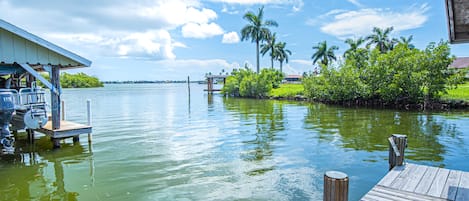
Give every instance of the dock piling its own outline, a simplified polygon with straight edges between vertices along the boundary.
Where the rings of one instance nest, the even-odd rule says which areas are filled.
[[[348,193],[349,179],[347,175],[345,173],[337,171],[327,171],[324,175],[324,188],[323,201],[348,201]]]
[[[63,99],[61,103],[62,116],[62,120],[65,120],[65,103]]]
[[[394,134],[388,138],[389,144],[389,170],[390,170],[396,166],[402,166],[404,161],[404,155],[405,149],[407,145],[407,136],[405,135],[398,134]]]
[[[190,98],[190,94],[191,96],[190,89],[190,78],[188,75],[187,79],[188,91],[189,100]]]
[[[92,125],[91,112],[91,101],[89,98],[87,101],[87,125],[90,126]],[[88,142],[90,143],[92,140],[92,133],[88,133]]]

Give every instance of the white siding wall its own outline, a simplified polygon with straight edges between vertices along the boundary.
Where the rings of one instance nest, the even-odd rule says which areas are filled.
[[[0,61],[8,64],[17,63],[40,64],[45,65],[79,66],[79,64],[68,58],[58,54],[50,50],[18,36],[17,35],[2,29],[0,29]]]

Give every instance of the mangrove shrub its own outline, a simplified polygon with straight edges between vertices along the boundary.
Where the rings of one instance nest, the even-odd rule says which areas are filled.
[[[278,88],[283,78],[283,74],[276,70],[270,69],[264,69],[258,74],[253,71],[249,69],[235,69],[226,79],[225,84],[222,89],[222,93],[227,96],[241,97],[260,98],[266,97],[272,88]]]
[[[422,50],[411,48],[407,45],[400,43],[393,47],[393,49],[383,53],[377,48],[367,51],[365,56],[363,49],[357,49],[361,52],[350,53],[353,55],[346,58],[344,63],[338,68],[334,68],[327,66],[322,66],[320,75],[311,75],[304,78],[305,95],[316,100],[338,103],[348,101],[367,100],[377,101],[384,103],[421,103],[429,101],[436,100],[450,88],[463,81],[461,74],[448,69],[453,59],[450,55],[450,49],[448,43],[442,42],[437,45],[432,43]]]
[[[103,83],[96,77],[87,75],[87,74],[81,72],[76,74],[71,74],[64,72],[60,74],[60,79],[61,87],[64,88],[88,88],[99,87],[103,87]],[[50,80],[48,74],[45,73],[41,75],[46,78],[48,80]],[[44,85],[43,84],[39,82],[42,87],[44,87]]]

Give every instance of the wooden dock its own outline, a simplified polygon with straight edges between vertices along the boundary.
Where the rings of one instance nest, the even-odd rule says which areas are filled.
[[[469,172],[439,168],[413,164],[408,164],[394,167],[386,176],[381,179],[378,184],[371,189],[361,200],[364,201],[392,201],[415,200],[419,201],[436,200],[445,200],[458,201],[469,200]]]
[[[52,138],[56,138],[58,139],[71,137],[75,137],[81,134],[87,134],[92,132],[92,127],[88,125],[81,124],[63,120],[62,121],[61,119],[60,124],[61,125],[59,129],[52,129],[52,122],[48,121],[46,125],[36,131],[49,135]]]

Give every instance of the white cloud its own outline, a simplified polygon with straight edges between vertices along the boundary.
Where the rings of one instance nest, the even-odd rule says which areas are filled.
[[[349,2],[355,5],[355,6],[362,7],[363,5],[357,0],[346,0]]]
[[[230,4],[250,5],[261,4],[267,4],[286,5],[292,5],[292,10],[296,12],[297,11],[301,10],[303,6],[304,5],[303,0],[211,0],[209,1],[216,2],[220,2]]]
[[[404,11],[399,12],[388,9],[363,9],[352,11],[347,11],[335,10],[330,12],[325,15],[318,17],[321,19],[326,19],[324,24],[321,26],[320,30],[325,33],[336,36],[341,39],[357,36],[361,36],[369,34],[374,27],[386,28],[393,26],[395,31],[400,31],[418,28],[422,26],[428,19],[427,12],[429,8],[427,4],[423,4],[422,6],[416,7],[414,6]],[[332,20],[327,20],[327,18],[332,18]]]
[[[197,38],[202,39],[211,37],[223,34],[224,32],[222,28],[217,24],[212,22],[212,23],[207,24],[189,23],[185,24],[182,28],[182,31],[183,37],[190,38]]]
[[[238,12],[240,11],[236,10],[232,7],[228,8],[228,6],[224,4],[222,9],[221,12],[233,15],[236,14],[240,13]]]
[[[119,32],[112,33],[82,34],[66,34],[58,33],[48,34],[47,37],[56,40],[64,41],[66,46],[80,46],[85,53],[92,54],[97,54],[105,56],[131,57],[140,58],[163,59],[175,59],[176,55],[172,51],[174,47],[184,47],[184,44],[177,42],[173,42],[169,33],[165,30],[151,30],[144,32],[133,32],[129,33]]]
[[[312,60],[307,60],[293,59],[295,60],[291,60],[290,63],[294,63],[304,65],[308,65],[312,66]]]
[[[222,43],[230,44],[237,43],[241,40],[240,39],[237,33],[238,32],[228,32],[223,35]]]
[[[0,6],[3,10],[0,14],[1,18],[29,31],[86,57],[93,56],[105,56],[134,57],[154,59],[173,59],[177,56],[173,53],[173,48],[185,48],[184,44],[173,41],[171,33],[182,27],[183,37],[200,38],[205,38],[220,35],[224,33],[223,29],[213,21],[217,18],[217,13],[210,9],[203,7],[199,0],[142,0],[128,1],[124,0],[104,1],[94,1],[88,4],[84,4],[79,1],[64,1],[54,0],[42,1],[26,0],[22,1],[8,0],[0,0]]]

